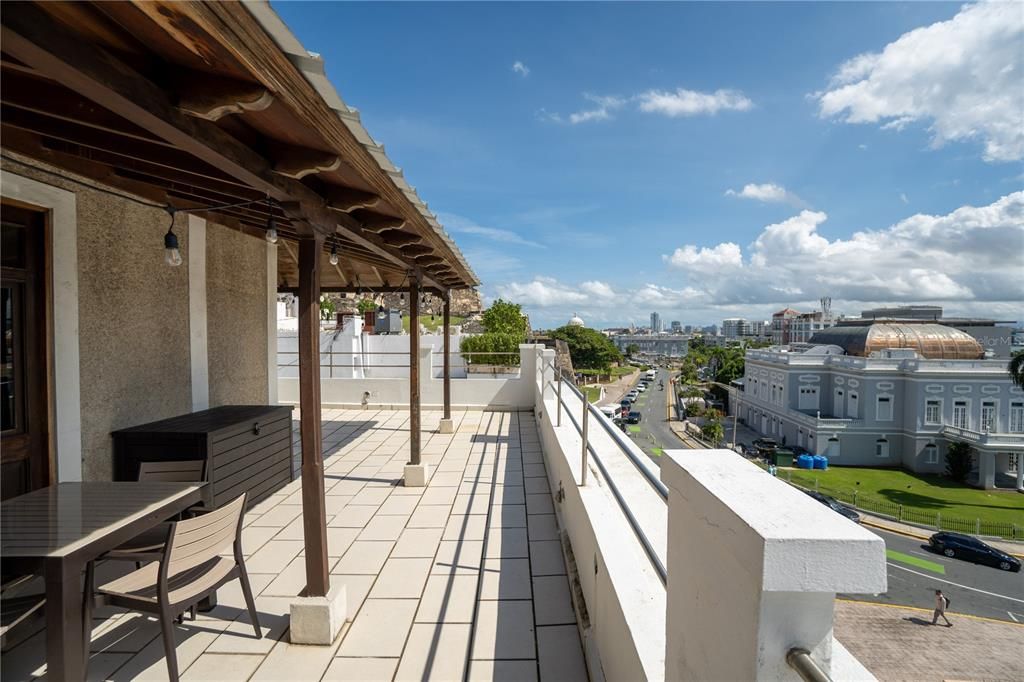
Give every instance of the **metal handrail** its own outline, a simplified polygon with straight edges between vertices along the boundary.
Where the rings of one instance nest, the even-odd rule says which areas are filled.
[[[786,663],[806,682],[832,682],[832,678],[823,670],[812,657],[808,650],[801,648],[793,648],[788,651],[786,655]]]
[[[606,419],[598,418],[599,422],[605,430],[616,442],[622,451],[663,499],[667,500],[668,494],[667,486],[654,475],[639,459],[632,450],[622,434],[611,426]],[[589,403],[578,388],[569,383],[570,389],[582,399],[588,410],[600,414],[599,410]]]
[[[566,413],[569,417],[577,431],[583,436],[584,452],[589,454],[593,459],[634,533],[641,544],[648,558],[663,584],[667,586],[667,571],[656,551],[644,532],[639,522],[633,514],[597,452],[586,438],[582,427],[570,409],[566,409]],[[569,383],[570,388],[579,396],[588,413],[591,408],[585,397]],[[586,469],[584,468],[583,476],[585,485]],[[586,467],[586,457],[582,463]]]

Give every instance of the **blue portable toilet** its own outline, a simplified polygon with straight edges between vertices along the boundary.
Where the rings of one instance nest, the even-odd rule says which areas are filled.
[[[823,455],[815,455],[813,458],[813,468],[816,469],[827,470],[828,466],[828,458]]]
[[[797,467],[801,469],[812,469],[814,466],[814,460],[813,456],[806,454],[802,454],[797,457]]]

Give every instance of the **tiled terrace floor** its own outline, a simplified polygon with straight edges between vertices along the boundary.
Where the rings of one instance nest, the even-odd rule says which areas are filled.
[[[454,414],[456,434],[435,434],[439,413],[424,413],[423,459],[434,467],[427,489],[397,486],[408,455],[408,411],[324,410],[323,425],[326,477],[326,507],[332,584],[346,585],[350,621],[332,647],[291,646],[287,632],[289,602],[305,584],[299,480],[247,513],[243,544],[265,638],[254,639],[236,582],[220,590],[218,608],[176,628],[177,654],[183,680],[553,680],[586,680],[586,673],[554,511],[533,414],[525,413],[467,412]],[[167,679],[157,621],[141,615],[109,609],[95,614],[89,669],[89,679]],[[30,679],[45,672],[42,632],[3,656],[3,680]]]

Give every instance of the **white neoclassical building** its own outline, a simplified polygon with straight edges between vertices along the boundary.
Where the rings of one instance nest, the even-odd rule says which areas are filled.
[[[739,414],[752,429],[786,444],[829,456],[832,464],[852,466],[899,466],[915,472],[943,473],[946,450],[951,441],[969,442],[975,451],[972,481],[983,488],[1006,487],[1024,488],[1024,390],[1011,384],[1004,359],[984,359],[984,350],[977,340],[963,331],[939,324],[856,320],[817,332],[810,343],[747,351],[744,390],[740,396]]]

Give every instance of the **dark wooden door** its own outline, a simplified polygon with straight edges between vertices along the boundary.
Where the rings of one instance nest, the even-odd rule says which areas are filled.
[[[46,357],[47,319],[45,276],[45,244],[46,214],[3,202],[0,207],[2,234],[0,248],[0,332],[0,436],[0,498],[5,499],[48,485],[50,481],[48,378]]]

